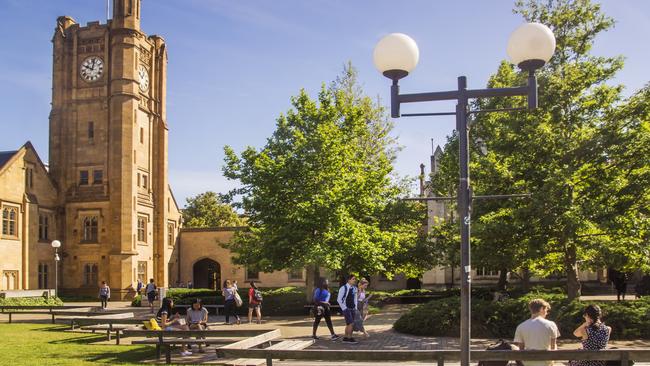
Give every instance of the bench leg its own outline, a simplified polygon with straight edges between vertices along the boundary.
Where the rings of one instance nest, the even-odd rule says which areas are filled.
[[[272,362],[272,358],[268,357],[266,359],[266,365],[268,366],[272,366],[273,360]]]
[[[12,323],[12,313],[10,313],[8,314],[9,318],[9,323]]]
[[[111,341],[111,332],[110,328],[107,332],[107,340],[110,341]]]
[[[116,330],[116,345],[120,345],[120,331],[118,330]]]
[[[165,360],[166,364],[171,364],[171,351],[172,345],[170,344],[171,345],[167,345],[165,355]]]
[[[160,346],[161,348],[160,344],[157,344],[156,347],[156,355],[157,359],[160,359],[161,357],[161,351]]]
[[[55,316],[56,315],[52,314],[52,324],[55,324]]]
[[[438,357],[437,360],[437,366],[444,366],[444,358],[442,357]]]

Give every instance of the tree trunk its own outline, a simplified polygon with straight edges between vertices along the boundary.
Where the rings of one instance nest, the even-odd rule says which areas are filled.
[[[530,272],[528,268],[522,268],[521,284],[523,291],[527,292],[530,290],[531,286],[530,281],[531,277]]]
[[[305,294],[307,303],[312,303],[312,297],[313,291],[317,284],[317,282],[320,276],[320,270],[318,266],[314,265],[308,265],[306,268],[306,273]]]
[[[577,256],[577,249],[574,243],[571,243],[566,246],[565,261],[565,266],[567,281],[567,296],[569,300],[573,300],[579,298],[581,293],[581,286],[578,275]]]
[[[497,286],[497,290],[501,291],[505,291],[507,288],[507,278],[508,270],[505,268],[501,268],[500,270],[498,283]]]

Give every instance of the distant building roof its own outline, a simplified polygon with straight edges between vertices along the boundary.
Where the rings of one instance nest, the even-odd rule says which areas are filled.
[[[15,151],[0,151],[0,169],[2,169],[7,162],[17,153],[18,153],[18,150],[13,150]]]

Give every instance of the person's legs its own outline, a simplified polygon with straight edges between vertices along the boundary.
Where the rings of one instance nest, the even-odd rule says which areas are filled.
[[[333,336],[337,335],[335,333],[331,319],[331,313],[329,308],[325,308],[324,313],[323,311],[323,316],[325,320],[327,326],[329,330],[331,335]]]
[[[261,324],[261,318],[262,320],[261,311],[261,305],[257,305],[259,306],[256,306],[255,310],[257,317],[257,323],[260,324]]]
[[[226,301],[224,304],[225,322],[225,323],[229,324],[231,322],[229,322],[232,311],[232,301]]]
[[[313,325],[313,336],[314,338],[317,337],[317,330],[320,322],[323,316],[321,313],[321,315],[315,314],[315,317]]]
[[[254,308],[251,306],[253,305],[249,306],[248,313],[248,321],[250,325],[252,322],[252,317]]]

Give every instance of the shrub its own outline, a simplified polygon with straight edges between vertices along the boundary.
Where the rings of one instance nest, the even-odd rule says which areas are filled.
[[[303,288],[291,287],[283,287],[281,288],[273,288],[261,289],[263,296],[263,315],[296,315],[303,314],[305,301]],[[224,304],[224,299],[220,291],[206,289],[171,289],[167,292],[167,296],[172,298],[175,304],[191,304],[195,298],[201,298],[204,305],[213,304]],[[238,291],[243,301],[243,306],[239,309],[247,309],[248,305],[248,287],[242,287]]]
[[[32,297],[16,297],[14,298],[0,298],[0,306],[63,306],[63,301],[58,298]]]
[[[569,302],[564,295],[556,293],[551,294],[536,292],[532,292],[518,298],[507,299],[503,301],[495,302],[479,299],[472,299],[472,335],[476,337],[491,338],[512,338],[517,325],[529,317],[527,305],[531,299],[539,297],[546,299],[553,306],[548,318],[556,322],[562,336],[570,338],[574,329],[583,322],[582,313],[585,306],[591,303],[598,304],[603,310],[605,323],[612,327],[611,339],[650,339],[650,300],[645,299],[620,303],[612,302],[585,302],[577,301]],[[460,323],[460,301],[458,297],[452,297],[432,301],[419,306],[404,315],[394,324],[394,328],[400,332],[417,335],[434,336],[458,336]]]

